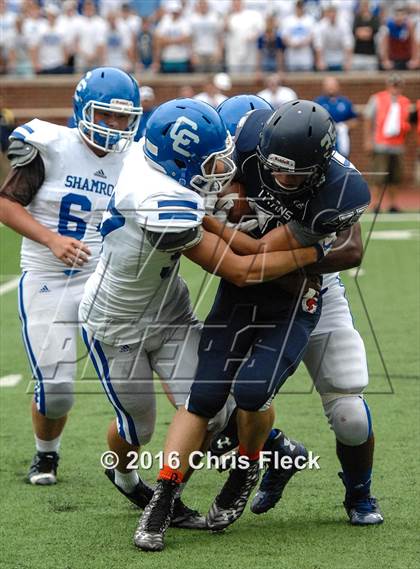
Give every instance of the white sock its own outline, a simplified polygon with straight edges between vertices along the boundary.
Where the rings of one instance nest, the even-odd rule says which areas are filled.
[[[61,439],[61,435],[54,439],[49,441],[47,441],[40,439],[35,435],[34,435],[36,447],[36,450],[39,452],[49,453],[50,452],[54,452],[58,453],[60,447]]]
[[[119,470],[115,469],[115,483],[123,490],[128,493],[132,492],[138,483],[139,482],[139,478],[138,474],[136,470],[131,470],[125,473],[120,472]]]

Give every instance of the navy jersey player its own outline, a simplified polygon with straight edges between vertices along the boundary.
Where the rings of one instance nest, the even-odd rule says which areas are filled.
[[[370,482],[373,459],[374,442],[370,412],[362,394],[369,381],[364,343],[354,327],[344,287],[336,271],[359,265],[362,253],[359,224],[341,232],[332,252],[322,263],[304,269],[306,274],[323,273],[323,306],[320,321],[311,335],[303,359],[322,401],[325,413],[335,434],[337,452],[343,471],[341,475],[346,488],[345,506],[352,524],[372,524],[381,523],[383,519],[375,500],[370,494]],[[260,172],[254,177],[259,167],[254,160],[264,117],[257,111],[253,117],[249,117],[237,141],[238,162],[243,164],[242,170],[259,182]],[[252,503],[251,510],[255,513],[262,513],[273,507],[280,498],[285,485],[293,473],[269,468]],[[251,188],[247,185],[247,191],[253,198],[253,208],[259,216],[260,227],[273,220],[269,212],[283,213],[288,219],[291,215],[281,208],[290,202],[287,195],[278,197],[279,189],[270,187],[270,178],[265,187]],[[354,192],[350,197],[357,199],[357,183],[361,179],[351,164],[338,154],[334,154],[332,164],[335,168],[335,184],[341,168],[336,164],[345,166],[341,170],[345,176],[340,197],[345,197],[345,193]],[[362,205],[356,201],[346,214],[351,219],[357,217]],[[271,434],[273,446],[277,448],[281,443],[281,438],[274,429]],[[293,198],[292,207],[300,203]]]
[[[32,413],[36,452],[28,477],[30,483],[40,485],[55,484],[61,437],[68,414],[73,404],[74,381],[76,373],[76,347],[78,335],[78,307],[86,281],[95,268],[101,245],[101,235],[98,228],[118,177],[124,156],[137,131],[141,110],[138,85],[135,79],[119,69],[105,67],[91,70],[78,82],[73,99],[76,128],[72,129],[36,119],[15,129],[12,134],[8,155],[13,167],[0,192],[0,220],[23,236],[21,258],[22,277],[19,284],[19,308],[24,344],[36,382]]]

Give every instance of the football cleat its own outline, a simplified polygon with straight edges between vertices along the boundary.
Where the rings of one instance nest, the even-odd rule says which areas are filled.
[[[59,455],[55,452],[37,452],[32,461],[27,478],[30,483],[34,485],[52,485],[57,483],[57,470],[59,459]]]
[[[170,526],[186,529],[207,529],[206,520],[199,512],[186,506],[179,497],[175,499],[174,515]],[[140,479],[135,489],[129,493],[125,491],[115,483],[115,469],[109,469],[104,471],[105,474],[118,490],[121,493],[131,502],[139,508],[144,509],[150,501],[153,495],[154,489],[146,483]]]
[[[351,525],[374,525],[383,523],[384,519],[383,515],[378,505],[376,498],[369,495],[369,496],[351,501],[344,501],[343,503],[349,518]]]
[[[150,501],[152,497],[154,492],[153,488],[146,483],[140,479],[136,487],[132,492],[128,492],[124,491],[121,487],[116,484],[115,479],[115,469],[108,469],[104,471],[104,472],[107,477],[117,489],[121,493],[130,501],[137,506],[142,509],[144,509]]]
[[[171,480],[158,480],[152,499],[146,507],[139,521],[139,523],[134,535],[134,544],[139,548],[145,551],[161,551],[164,547],[164,536],[166,531],[170,524],[173,514],[175,501],[180,486]]]
[[[287,484],[298,470],[295,465],[294,460],[299,456],[308,457],[308,451],[302,444],[296,441],[288,439],[280,430],[277,435],[271,442],[269,449],[272,453],[277,455],[272,461],[263,477],[259,488],[251,504],[251,511],[255,514],[262,514],[274,507],[281,498],[284,490]],[[289,469],[281,466],[280,461],[283,456],[289,456],[293,462]]]
[[[375,525],[383,523],[384,519],[383,515],[378,505],[376,498],[372,496],[368,493],[364,495],[353,496],[347,491],[343,504],[352,525]],[[344,484],[344,477],[343,473],[339,473],[339,476]]]
[[[171,521],[171,527],[175,527],[185,529],[194,529],[199,530],[208,529],[206,519],[206,517],[202,515],[197,511],[190,508],[184,504],[180,498],[176,498],[175,502],[174,507],[173,517]]]
[[[213,502],[207,515],[207,523],[208,529],[215,531],[221,531],[236,521],[242,514],[252,491],[258,482],[259,476],[259,461],[254,461],[250,463],[248,468],[244,469],[236,468],[231,470],[229,476],[222,489]]]

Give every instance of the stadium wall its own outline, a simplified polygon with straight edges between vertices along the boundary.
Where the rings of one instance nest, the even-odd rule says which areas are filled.
[[[76,76],[48,76],[25,80],[3,76],[1,90],[1,106],[12,110],[19,125],[35,117],[60,124],[66,124],[68,117],[72,114],[71,103],[73,93],[77,80]],[[341,92],[354,102],[361,113],[370,95],[384,88],[385,74],[379,73],[336,74],[341,84]],[[209,77],[201,74],[175,75],[159,75],[145,74],[136,78],[144,85],[149,85],[154,88],[158,104],[176,96],[180,87],[190,85],[197,93]],[[285,84],[293,88],[301,98],[313,99],[321,93],[321,83],[326,74],[314,73],[303,74],[291,73],[286,76]],[[361,119],[351,134],[352,150],[350,158],[361,171],[371,171],[370,159],[364,150],[363,141],[363,127]],[[252,76],[232,76],[233,87],[228,95],[243,93],[256,93],[264,87],[262,80],[256,80]],[[405,165],[406,183],[413,185],[414,165],[418,142],[415,126],[408,135]],[[404,94],[414,103],[420,92],[420,75],[407,72],[401,74],[405,80]]]

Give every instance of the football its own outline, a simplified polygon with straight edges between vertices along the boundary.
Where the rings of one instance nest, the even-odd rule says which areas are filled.
[[[229,187],[223,194],[225,196],[232,194],[236,194],[239,196],[234,199],[234,205],[230,210],[228,216],[228,220],[233,223],[239,223],[243,217],[246,216],[252,215],[253,213],[247,201],[244,186],[239,182],[233,182]]]

